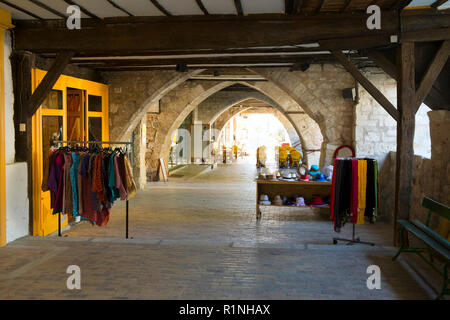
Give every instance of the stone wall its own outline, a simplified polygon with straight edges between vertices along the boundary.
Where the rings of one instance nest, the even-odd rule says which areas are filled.
[[[353,143],[357,156],[376,158],[381,166],[389,152],[396,150],[397,129],[396,122],[373,98],[365,89],[358,84],[358,90],[359,100],[354,109],[354,117],[355,121],[354,130],[354,139]],[[422,104],[416,115],[416,125],[414,143],[414,150],[416,155],[430,157],[431,148],[429,128],[429,121],[427,113],[430,109],[426,105]],[[365,71],[367,77],[386,97],[395,107],[397,103],[396,81],[380,70],[375,68],[367,68]]]
[[[418,219],[425,223],[428,211],[420,206],[424,197],[429,197],[439,202],[450,205],[450,155],[448,151],[450,147],[450,111],[439,110],[429,112],[428,115],[430,119],[430,129],[432,141],[432,154],[430,159],[415,155],[414,162],[413,191],[411,212],[410,219]],[[380,213],[383,217],[392,222],[393,220],[395,204],[394,194],[395,190],[395,176],[396,156],[396,152],[390,152],[387,156],[380,170]],[[450,240],[448,221],[436,217],[431,220],[431,227],[442,235]]]

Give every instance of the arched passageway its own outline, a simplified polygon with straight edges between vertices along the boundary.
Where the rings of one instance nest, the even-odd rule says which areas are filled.
[[[285,122],[290,124],[297,133],[304,152],[306,154],[308,150],[315,150],[320,149],[322,142],[322,134],[319,126],[296,102],[289,98],[284,96],[282,90],[268,84],[262,87],[255,81],[186,81],[165,95],[161,100],[161,113],[156,115],[149,115],[147,119],[147,146],[146,165],[148,177],[153,178],[160,158],[168,159],[171,145],[173,132],[177,129],[188,115],[195,110],[198,116],[194,119],[197,123],[211,125],[218,116],[227,109],[239,102],[252,98],[264,101],[280,111],[284,118]],[[230,88],[238,86],[246,88],[244,92],[229,91],[225,88]]]

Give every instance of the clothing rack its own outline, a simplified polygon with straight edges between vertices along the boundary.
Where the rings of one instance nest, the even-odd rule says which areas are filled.
[[[355,237],[355,223],[352,223],[352,237],[353,238],[349,239],[334,237],[333,240],[333,244],[337,244],[339,240],[340,241],[344,241],[347,242],[347,245],[360,244],[375,246],[375,243],[363,241],[361,241],[359,237]],[[370,158],[365,157],[363,158],[359,157],[355,157],[353,152],[353,157],[344,157],[338,158],[340,157],[335,157],[335,159],[340,160],[373,160]]]
[[[78,141],[72,140],[74,141],[68,141],[56,140],[52,143],[59,144],[65,144],[63,143],[70,144],[108,144],[110,145],[119,144],[128,146],[133,144],[133,142],[115,141]],[[127,240],[129,237],[129,202],[127,198],[126,203],[126,229],[125,234]],[[59,212],[58,215],[58,236],[60,237],[62,236],[61,229],[61,212]],[[127,147],[126,153],[128,153],[128,149]],[[130,162],[132,158],[133,157],[130,157]]]
[[[340,241],[346,241],[347,243],[347,245],[352,245],[356,243],[359,244],[364,244],[374,246],[375,244],[371,242],[360,241],[360,239],[359,237],[355,238],[355,224],[353,224],[352,233],[352,239],[338,238],[333,238],[333,244],[337,244],[339,240]]]

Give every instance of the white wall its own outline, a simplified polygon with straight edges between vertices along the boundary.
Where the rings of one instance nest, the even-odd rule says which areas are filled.
[[[28,188],[27,167],[27,163],[15,163],[15,135],[13,118],[14,114],[13,106],[14,102],[12,75],[10,59],[11,49],[11,31],[5,31],[4,56],[5,88],[5,137],[6,171],[6,239],[7,243],[24,236],[28,235],[29,231],[29,202],[27,192]]]
[[[354,115],[355,120],[354,135],[355,150],[358,157],[369,157],[377,159],[381,168],[381,166],[390,151],[396,151],[397,133],[396,122],[372,97],[365,89],[358,85],[359,95],[359,103],[355,106]],[[431,157],[431,146],[429,122],[427,114],[430,109],[423,103],[417,113],[415,118],[416,122],[414,142],[414,154],[429,158]],[[396,81],[391,78],[380,69],[370,68],[366,74],[368,78],[386,97],[396,107],[397,101]]]

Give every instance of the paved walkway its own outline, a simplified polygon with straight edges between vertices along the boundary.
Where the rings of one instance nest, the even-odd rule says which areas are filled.
[[[148,190],[140,192],[130,203],[130,236],[134,238],[125,240],[124,202],[119,202],[113,209],[108,227],[100,228],[82,222],[64,233],[64,237],[28,237],[20,239],[0,249],[0,299],[245,299],[425,299],[435,296],[433,288],[439,286],[439,281],[423,263],[406,255],[397,262],[390,261],[395,249],[390,247],[393,227],[382,222],[358,226],[358,233],[362,239],[377,242],[376,247],[362,246],[332,245],[333,229],[326,212],[289,208],[281,210],[266,207],[260,222],[255,220],[255,187],[253,179],[256,174],[254,167],[244,164],[221,165],[213,170],[208,168],[202,173],[195,169],[195,175],[183,174],[167,183],[149,184]],[[81,268],[82,290],[67,290],[66,285],[68,265],[77,265]],[[381,290],[369,290],[366,285],[367,276],[366,270],[369,265],[378,265],[381,269]],[[340,236],[351,237],[351,228],[347,225]],[[411,266],[428,277],[421,280]]]

